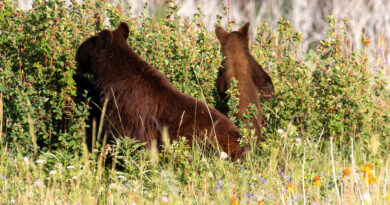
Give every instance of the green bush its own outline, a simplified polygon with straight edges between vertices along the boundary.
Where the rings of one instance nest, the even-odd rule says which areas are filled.
[[[140,17],[134,18],[129,14],[124,12],[121,4],[112,5],[104,1],[78,3],[73,0],[68,7],[60,0],[34,0],[33,9],[24,11],[19,9],[12,0],[5,0],[0,3],[0,22],[1,74],[0,90],[4,104],[2,130],[5,140],[12,149],[26,154],[41,151],[63,150],[71,155],[81,151],[84,133],[88,111],[83,103],[74,101],[75,87],[72,77],[75,71],[75,52],[82,41],[105,28],[114,29],[120,21],[128,22],[130,29],[129,44],[142,57],[168,77],[171,83],[183,92],[205,101],[210,105],[218,107],[218,97],[215,86],[215,81],[222,58],[219,45],[213,32],[208,32],[202,21],[202,13],[195,14],[193,20],[183,19],[177,14],[178,6],[172,1],[167,1],[164,15],[157,18],[145,11]],[[273,135],[279,129],[291,128],[295,137],[327,139],[332,136],[342,145],[353,136],[368,144],[372,136],[378,136],[383,142],[390,133],[388,108],[389,96],[384,88],[385,81],[378,77],[373,77],[367,70],[367,59],[364,48],[360,51],[346,52],[348,45],[344,29],[336,29],[339,24],[331,17],[329,35],[316,49],[302,55],[299,50],[302,34],[295,32],[293,27],[288,21],[281,19],[275,31],[266,23],[258,25],[256,37],[251,47],[252,53],[256,59],[272,77],[276,92],[275,96],[270,102],[264,102],[264,115],[269,125],[262,131],[271,143],[277,140]]]

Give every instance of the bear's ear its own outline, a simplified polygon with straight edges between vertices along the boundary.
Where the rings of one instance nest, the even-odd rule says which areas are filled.
[[[239,29],[239,32],[247,39],[249,39],[249,27],[250,23],[248,21],[244,26]]]
[[[102,31],[98,34],[98,39],[97,43],[99,48],[104,48],[108,46],[112,43],[112,36],[113,38],[111,31],[110,31],[106,29]]]
[[[227,39],[227,37],[229,33],[221,27],[219,26],[217,26],[215,30],[216,35],[221,44],[225,44]]]
[[[117,31],[125,38],[123,39],[127,39],[129,35],[129,27],[127,23],[123,22],[122,22],[117,26],[119,27],[115,30]]]

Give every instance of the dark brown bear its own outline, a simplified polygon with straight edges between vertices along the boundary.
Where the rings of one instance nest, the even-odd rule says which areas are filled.
[[[243,120],[247,127],[254,129],[259,140],[262,140],[261,127],[263,121],[261,101],[259,97],[259,92],[262,94],[263,98],[267,100],[273,97],[274,91],[273,83],[270,77],[255,60],[251,55],[248,46],[249,23],[247,23],[237,31],[229,33],[219,26],[215,30],[218,39],[221,45],[221,48],[224,58],[221,69],[220,67],[217,80],[217,88],[220,95],[225,99],[224,106],[227,107],[227,101],[225,92],[229,89],[232,77],[238,80],[238,89],[240,93],[239,100],[239,111],[236,115],[237,119]],[[243,116],[250,103],[255,105],[258,111],[257,119],[253,118],[250,120],[245,120]]]
[[[182,93],[169,83],[168,79],[146,62],[129,47],[127,40],[129,33],[129,28],[127,24],[122,22],[115,31],[105,30],[83,42],[78,49],[76,56],[76,60],[78,64],[78,72],[93,74],[96,84],[96,89],[99,93],[101,104],[107,97],[108,103],[106,115],[108,119],[105,123],[105,128],[113,137],[124,136],[134,138],[144,142],[156,140],[160,145],[162,141],[160,133],[162,127],[167,126],[170,139],[176,139],[180,136],[185,136],[191,145],[194,137],[204,138],[208,141],[217,142],[225,152],[229,153],[234,158],[241,157],[243,152],[238,141],[240,137],[238,130],[223,114],[190,96]]]

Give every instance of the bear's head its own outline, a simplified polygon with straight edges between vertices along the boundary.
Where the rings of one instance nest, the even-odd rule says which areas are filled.
[[[93,74],[97,71],[93,69],[95,69],[99,59],[103,56],[106,56],[112,49],[117,48],[116,44],[121,44],[126,43],[129,33],[129,28],[126,22],[121,22],[118,26],[116,30],[112,31],[106,29],[102,31],[95,36],[91,37],[86,40],[80,45],[78,49],[75,57],[77,64],[77,72],[82,73],[88,73]]]
[[[249,34],[249,22],[247,22],[244,26],[239,29],[239,31],[234,31],[230,33],[225,30],[221,27],[217,26],[215,30],[216,35],[221,45],[222,51],[224,52],[227,50],[234,50],[241,49],[248,50]]]

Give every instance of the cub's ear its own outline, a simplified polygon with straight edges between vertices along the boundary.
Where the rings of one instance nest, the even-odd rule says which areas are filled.
[[[218,39],[221,44],[225,44],[227,39],[227,37],[229,33],[221,27],[219,26],[217,26],[215,30],[216,35]]]
[[[111,31],[110,31],[106,29],[102,31],[98,34],[97,38],[98,37],[97,43],[100,48],[104,48],[108,46],[112,43],[112,39],[113,37]]]
[[[128,38],[129,34],[129,27],[127,23],[123,22],[122,22],[117,26],[119,27],[115,30],[117,31],[126,39]]]
[[[244,26],[239,29],[239,32],[247,39],[249,39],[249,27],[250,23],[248,21]]]

